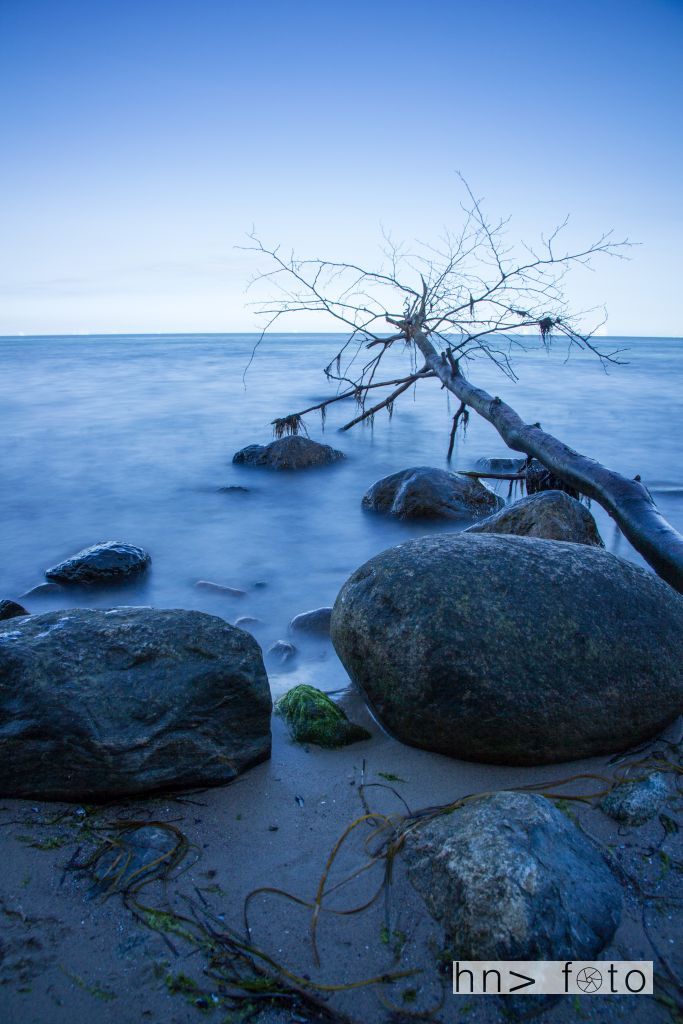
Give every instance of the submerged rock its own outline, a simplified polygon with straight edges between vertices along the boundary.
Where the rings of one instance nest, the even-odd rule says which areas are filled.
[[[362,508],[404,519],[413,518],[438,518],[459,519],[488,514],[502,507],[504,501],[485,487],[478,480],[431,467],[415,467],[391,475],[376,482],[367,492],[362,500]]]
[[[165,789],[215,785],[231,781],[245,769],[269,757],[271,697],[260,650],[254,638],[219,619],[199,612],[127,607],[103,611],[74,609],[14,620],[0,628],[0,796],[93,801]]]
[[[303,632],[329,636],[332,607],[322,607],[314,610],[301,613],[294,617],[291,621],[289,625],[290,630],[297,632]]]
[[[109,541],[86,548],[45,572],[46,579],[63,584],[89,585],[117,583],[133,578],[146,570],[152,562],[149,554],[141,548],[130,544],[114,541]]]
[[[475,465],[484,472],[507,474],[514,474],[523,472],[526,464],[526,458],[480,458]]]
[[[196,588],[201,589],[231,597],[242,597],[246,596],[246,592],[239,589],[209,581],[203,580],[199,580],[194,583]]]
[[[327,748],[335,748],[371,738],[371,734],[366,729],[350,721],[342,708],[336,704],[323,692],[309,685],[299,684],[289,691],[275,703],[275,710],[286,721],[294,740],[301,743],[312,743]]]
[[[17,617],[29,615],[30,613],[18,603],[11,600],[2,600],[0,603],[0,621],[7,620]]]
[[[21,596],[24,598],[38,597],[38,598],[62,595],[66,592],[65,588],[56,583],[45,583],[40,584],[26,592]]]
[[[233,458],[233,463],[282,470],[293,470],[328,465],[345,458],[344,453],[329,446],[298,435],[279,438],[267,445],[251,445],[237,452]]]
[[[350,676],[363,689],[382,724],[401,741],[455,757],[494,763],[533,765],[617,752],[653,736],[683,710],[683,598],[656,576],[599,548],[580,544],[489,534],[452,534],[419,538],[380,553],[356,571],[343,586],[332,608],[331,639]]]
[[[278,662],[282,665],[292,662],[296,656],[297,652],[297,648],[292,643],[283,640],[279,640],[269,648],[267,654],[270,659]]]
[[[573,542],[604,547],[593,516],[585,506],[564,492],[551,490],[538,493],[522,499],[501,510],[489,518],[468,528],[465,533],[490,533],[537,537],[543,539]]]
[[[643,824],[655,816],[660,810],[668,795],[667,779],[663,773],[655,772],[642,779],[624,783],[613,788],[603,799],[600,806],[605,813],[617,821],[636,826]]]
[[[442,815],[406,832],[402,850],[410,879],[436,920],[443,924],[449,955],[460,960],[578,960],[594,958],[613,936],[621,916],[621,889],[599,849],[579,832],[575,825],[546,799],[538,795],[502,791],[467,803],[449,815]]]

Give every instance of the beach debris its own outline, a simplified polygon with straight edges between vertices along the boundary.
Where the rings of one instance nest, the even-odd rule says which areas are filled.
[[[11,600],[2,600],[0,603],[0,621],[11,619],[16,617],[29,615],[30,613],[18,603]]]
[[[324,748],[335,748],[371,738],[371,734],[366,729],[350,721],[342,708],[331,700],[327,694],[307,684],[298,684],[275,702],[275,711],[286,721],[293,739],[300,743],[313,743]]]
[[[196,588],[232,597],[239,598],[246,596],[246,592],[240,589],[200,579],[193,584]]]
[[[260,648],[252,636],[217,617],[196,611],[126,607],[104,610],[70,609],[12,619],[0,628],[0,796],[89,802],[169,788],[188,788],[226,783],[270,756],[272,700]]]
[[[431,915],[444,926],[447,946],[455,958],[478,960],[591,959],[611,940],[621,918],[622,890],[599,848],[548,800],[538,794],[504,791],[469,801],[451,814],[438,816],[405,831],[402,850],[411,883],[422,896]]]
[[[451,533],[418,538],[381,552],[358,569],[341,588],[332,613],[332,642],[351,679],[364,691],[382,725],[400,741],[454,757],[499,764],[536,765],[624,751],[656,735],[683,711],[683,608],[681,596],[654,574],[595,546],[514,536]]]
[[[107,585],[128,580],[146,571],[151,563],[151,557],[144,549],[130,544],[117,541],[107,541],[84,549],[44,572],[47,579],[64,585]]]
[[[363,509],[389,515],[401,519],[419,519],[428,518],[465,519],[492,513],[504,506],[503,500],[475,479],[433,467],[414,467],[391,475],[378,481],[366,492],[361,503]]]
[[[489,533],[536,537],[542,539],[572,542],[604,547],[595,520],[587,507],[565,492],[557,490],[545,490],[521,499],[499,511],[490,517],[468,528],[465,533]]]
[[[332,611],[332,607],[321,607],[313,610],[300,613],[292,619],[289,625],[289,629],[294,632],[302,632],[329,636],[330,626],[330,620]]]
[[[668,787],[665,775],[660,772],[654,772],[643,778],[616,785],[602,800],[600,806],[604,813],[617,821],[630,825],[639,826],[653,818],[661,809],[668,795]]]
[[[233,458],[233,463],[250,466],[270,468],[276,470],[293,470],[324,466],[340,461],[346,457],[344,453],[329,446],[298,435],[280,437],[267,445],[252,444],[237,452]]]

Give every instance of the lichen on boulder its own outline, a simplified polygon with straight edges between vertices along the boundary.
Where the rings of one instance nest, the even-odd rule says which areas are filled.
[[[313,743],[324,748],[336,748],[370,738],[370,733],[362,727],[350,721],[342,708],[331,700],[327,694],[307,684],[298,684],[275,702],[275,710],[286,722],[295,741],[301,743]]]

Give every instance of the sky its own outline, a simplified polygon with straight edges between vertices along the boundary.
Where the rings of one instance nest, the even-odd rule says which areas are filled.
[[[576,308],[606,303],[609,335],[683,335],[680,290],[683,225],[683,0],[470,0],[279,2],[268,0],[0,0],[0,334],[36,334],[243,331],[261,326],[244,288],[260,264],[240,249],[252,227],[268,243],[308,256],[375,264],[383,228],[398,240],[431,242],[460,223],[461,171],[493,217],[510,216],[510,239],[534,240],[570,214],[566,243],[581,245],[607,230],[636,241],[627,261],[606,259],[571,276],[566,290]],[[318,330],[330,325],[300,316],[287,322],[288,330]]]

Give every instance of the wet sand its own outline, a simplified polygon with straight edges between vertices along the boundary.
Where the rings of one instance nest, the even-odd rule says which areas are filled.
[[[273,717],[273,758],[226,787],[92,808],[11,800],[0,801],[0,919],[0,1020],[5,1024],[115,1024],[145,1021],[184,1024],[206,1018],[220,1022],[255,1020],[263,1024],[312,1019],[290,1004],[273,1011],[256,997],[250,1009],[235,1010],[222,1000],[218,983],[207,975],[208,958],[173,931],[152,931],[124,906],[121,896],[96,894],[86,873],[73,870],[112,822],[131,819],[171,822],[193,843],[182,872],[163,889],[155,882],[143,891],[146,904],[205,917],[218,932],[224,924],[242,932],[244,897],[258,886],[276,887],[311,902],[332,847],[347,826],[364,813],[360,787],[373,811],[396,815],[404,810],[392,787],[413,811],[476,793],[541,782],[557,795],[592,791],[601,783],[583,779],[563,788],[549,783],[582,772],[613,774],[624,767],[602,759],[530,769],[494,767],[457,761],[401,745],[378,730],[358,696],[348,692],[342,700],[351,717],[371,730],[373,739],[334,752],[294,745],[280,719]],[[446,987],[437,1021],[491,1024],[502,1019],[502,1002],[494,998],[453,996],[449,993],[450,973],[435,966],[444,938],[403,874],[399,858],[391,887],[368,910],[351,916],[322,912],[318,929],[319,967],[315,962],[311,941],[311,911],[272,893],[253,898],[249,912],[253,943],[290,970],[324,984],[347,984],[393,972],[418,971],[395,982],[337,992],[329,1004],[361,1024],[392,1020],[389,1000],[411,1014],[433,1007]],[[680,903],[683,842],[657,820],[638,829],[621,828],[595,807],[568,802],[562,807],[607,849],[624,883],[624,911],[619,931],[600,959],[653,959],[667,991],[681,1003],[668,974],[683,976]],[[562,999],[538,1018],[551,1024],[580,1020],[652,1024],[679,1019],[666,1003],[647,997],[587,997]],[[334,892],[323,905],[339,910],[364,904],[383,881],[381,864]],[[373,830],[366,821],[354,830],[331,870],[328,886],[352,873],[369,860],[363,845]],[[681,796],[671,797],[666,814],[681,823]],[[287,686],[302,680],[304,672],[290,673]],[[655,741],[651,749],[672,750]],[[676,729],[666,735],[678,741]]]

